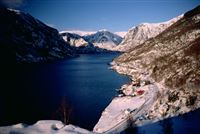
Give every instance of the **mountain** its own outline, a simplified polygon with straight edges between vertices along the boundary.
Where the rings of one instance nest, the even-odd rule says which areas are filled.
[[[0,19],[1,17],[0,26],[0,55],[1,61],[6,63],[7,62],[19,63],[26,62],[30,63],[33,62],[41,62],[58,59],[68,57],[74,56],[74,52],[73,48],[62,39],[57,30],[46,25],[37,19],[26,13],[24,13],[20,11],[11,9],[1,8],[0,11]]]
[[[83,36],[77,35],[79,34],[65,32],[61,32],[60,34],[65,41],[66,42],[67,42],[72,46],[78,47],[83,46],[87,46],[88,44],[89,43],[85,41],[82,37]]]
[[[93,45],[92,43],[85,41],[84,37],[83,37],[80,35],[74,33],[70,33],[66,32],[62,31],[64,32],[60,32],[60,34],[65,41],[65,42],[69,44],[73,47],[75,47],[76,52],[80,54],[89,53],[96,53],[111,52],[105,49],[100,48]]]
[[[134,48],[143,43],[147,40],[158,35],[159,34],[167,28],[173,24],[181,18],[182,18],[183,15],[181,15],[177,17],[165,22],[159,23],[143,23],[135,27],[133,27],[129,30],[125,36],[123,41],[116,47],[116,50],[121,51],[127,51]]]
[[[123,38],[119,36],[113,33],[112,33],[105,29],[101,30],[100,30],[93,34],[83,36],[83,37],[86,41],[91,43],[95,45],[93,46],[97,46],[97,47],[109,50],[113,50],[113,48],[117,46],[117,45],[121,43],[122,39]]]
[[[122,37],[116,34],[112,33],[107,30],[103,29],[96,32],[78,31],[64,31],[60,32],[60,34],[66,42],[68,42],[71,46],[75,46],[77,50],[81,53],[98,52],[106,52],[115,51],[114,48],[122,41]],[[123,32],[122,32],[117,33],[122,35],[125,33]],[[84,51],[83,49],[84,47]]]
[[[125,36],[127,32],[123,31],[119,32],[117,32],[113,33],[123,38],[125,37],[123,36]]]
[[[77,34],[81,36],[84,36],[96,33],[93,31],[88,31],[74,30],[65,30],[67,31],[62,31],[59,33],[68,33]]]
[[[200,5],[194,9],[185,13],[183,17],[173,24],[160,34],[157,36],[148,40],[142,44],[137,46],[129,52],[125,53],[117,58],[112,62],[113,68],[120,73],[125,74],[131,76],[133,80],[137,79],[144,80],[148,80],[152,83],[157,84],[160,89],[160,94],[156,102],[152,107],[148,115],[152,118],[164,118],[173,116],[187,112],[196,109],[200,107],[200,59]]]

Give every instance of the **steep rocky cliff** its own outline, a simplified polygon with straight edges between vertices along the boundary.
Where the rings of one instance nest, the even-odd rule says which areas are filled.
[[[135,27],[133,27],[128,31],[123,40],[115,49],[121,51],[129,51],[129,50],[134,48],[143,43],[147,40],[156,36],[162,32],[177,21],[184,16],[182,15],[179,16],[174,18],[168,21],[160,23],[143,23]]]
[[[168,28],[163,32],[154,38],[148,40],[142,44],[136,47],[131,51],[124,54],[114,60],[112,64],[114,69],[123,74],[129,75],[134,79],[148,79],[152,82],[155,82],[161,85],[161,95],[158,99],[157,103],[152,107],[152,111],[148,114],[154,117],[167,117],[177,115],[181,113],[185,113],[200,107],[200,60],[199,62],[200,56],[200,5],[194,9],[184,14],[184,17],[179,20],[174,24]]]
[[[0,11],[0,19],[1,17],[0,26],[0,56],[1,62],[10,63],[10,62],[14,63],[31,62],[41,62],[58,59],[61,58],[73,56],[74,54],[73,48],[62,39],[57,30],[46,25],[40,21],[34,18],[30,15],[16,10],[1,8]]]

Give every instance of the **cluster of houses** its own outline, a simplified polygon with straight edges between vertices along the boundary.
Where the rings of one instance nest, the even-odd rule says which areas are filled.
[[[138,79],[136,80],[131,82],[131,83],[123,85],[121,88],[121,89],[118,90],[119,94],[118,96],[120,97],[123,96],[131,96],[135,97],[133,96],[143,95],[145,91],[143,88],[144,86],[150,84],[150,82],[148,81],[141,81]]]

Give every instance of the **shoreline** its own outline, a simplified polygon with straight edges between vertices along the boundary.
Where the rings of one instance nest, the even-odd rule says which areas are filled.
[[[192,109],[186,109],[181,113],[176,113],[172,112],[172,114],[167,114],[166,116],[166,111],[167,113],[169,105],[173,105],[171,101],[171,104],[167,102],[167,105],[165,104],[166,102],[162,102],[161,98],[165,99],[168,98],[164,95],[168,94],[169,89],[168,88],[166,92],[166,87],[159,83],[157,83],[145,73],[142,73],[140,79],[140,84],[144,81],[148,80],[149,82],[150,80],[150,84],[156,84],[159,88],[159,95],[156,97],[158,97],[152,105],[145,114],[149,115],[149,117],[145,116],[141,117],[149,118],[149,120],[140,120],[139,118],[133,122],[135,123],[130,126],[132,127],[136,127],[152,123],[168,118],[172,117],[189,112],[190,112],[196,109],[195,108],[191,110]],[[65,132],[70,130],[72,134],[80,133],[87,134],[85,133],[91,134],[95,133],[79,127],[70,124],[68,125],[59,125],[63,123],[62,122],[56,123],[57,121],[53,122],[55,121],[51,122],[50,120],[46,120],[46,121],[39,121],[36,123],[27,127],[27,125],[19,124],[8,126],[3,127],[3,126],[0,127],[0,131],[9,131],[22,129],[26,129],[27,132],[30,127],[34,131],[38,131],[38,129],[41,131],[53,131],[60,132],[65,131]],[[115,71],[121,75],[126,75],[131,81],[131,83],[122,85],[121,88],[124,86],[124,88],[128,88],[126,87],[131,86],[133,87],[133,82],[136,81],[135,76],[134,78],[131,74],[136,72],[137,71],[122,64],[122,66],[119,65],[113,61],[109,63],[110,67],[108,67],[114,71]],[[35,124],[37,127],[38,122],[43,122],[42,125],[44,122],[48,124],[49,124],[48,128],[42,128],[39,124],[39,128],[35,128]],[[139,86],[138,88],[143,88],[144,84],[143,86]],[[116,97],[115,96],[112,100],[112,101],[115,100]],[[177,102],[176,105],[178,105],[180,104],[180,100],[178,104]],[[107,108],[109,106],[108,104]]]
[[[158,94],[160,94],[159,88],[157,88],[157,84],[153,82],[148,79],[142,79],[137,80],[132,77],[131,75],[127,75],[126,73],[122,73],[119,69],[120,68],[116,68],[116,64],[112,61],[111,63],[110,61],[110,69],[111,69],[122,75],[126,75],[131,81],[130,83],[122,85],[120,89],[118,90],[119,94],[118,96],[113,98],[111,102],[105,109],[102,113],[102,114],[99,120],[95,126],[93,130],[94,132],[101,133],[118,133],[123,131],[129,127],[134,122],[137,122],[141,124],[141,122],[140,118],[145,114],[150,122],[152,122],[153,118],[150,119],[149,115],[147,114],[149,110],[152,107],[146,106],[144,107],[145,103],[147,103],[151,98],[151,105],[154,105],[154,103],[157,99]],[[137,113],[139,110],[140,112],[139,116],[138,114],[133,115],[135,111],[136,109]],[[131,113],[127,112],[129,113],[126,112],[127,110],[131,110],[133,112],[132,115],[129,115]],[[143,99],[141,104],[137,103],[142,99],[140,98],[145,98]],[[118,111],[116,115],[114,114],[113,116],[113,111],[117,111],[116,110]],[[116,124],[116,122],[120,122],[117,124],[118,128],[114,125],[112,124]],[[154,86],[154,89],[150,89],[151,86]],[[134,126],[138,126],[135,123],[134,124]],[[147,108],[145,110],[145,107],[148,107],[148,111]],[[140,119],[140,122],[136,121]],[[131,100],[132,103],[128,102]],[[115,123],[110,123],[114,121]],[[127,115],[128,113],[127,117],[126,118],[126,113]],[[130,119],[129,116],[132,116]],[[123,112],[124,110],[125,112],[124,114]],[[118,118],[120,117],[121,119]],[[121,124],[119,123],[122,122]]]
[[[118,75],[118,73],[114,71],[108,70],[107,66],[107,62],[111,62],[114,57],[115,59],[116,55],[111,55],[112,58],[108,58],[105,63],[103,63],[104,68],[105,66],[105,70],[107,70],[112,73],[114,73],[114,77],[116,73],[118,77],[121,77],[121,75]],[[119,82],[117,87],[116,86],[111,88],[110,88],[112,92],[116,93],[115,92],[114,89],[121,85],[130,81],[131,80],[127,79],[128,77],[125,78],[128,80],[124,80],[124,82],[120,84]],[[26,125],[24,126],[33,126],[35,122],[36,124],[37,121],[40,121],[40,119],[39,119],[34,122]],[[11,123],[8,125],[0,126],[1,127],[9,127],[10,126],[11,127],[16,125],[14,125],[15,123],[11,124]],[[98,117],[96,113],[97,120],[92,124],[95,125],[99,118],[99,115]],[[113,94],[112,96],[112,93],[110,97],[112,101],[113,96],[116,96]],[[99,111],[100,115],[103,110],[104,108],[103,106],[102,110]],[[17,121],[19,122],[16,122],[16,124],[21,122],[21,121]],[[93,128],[93,127],[90,129],[89,128],[90,132]],[[108,101],[108,105],[110,102],[111,101]],[[105,108],[107,105],[106,103]],[[90,56],[93,57],[93,55]],[[118,79],[117,76],[116,79]],[[106,94],[110,95],[107,93],[106,93]],[[86,122],[88,122],[87,119]],[[25,121],[22,122],[23,124],[24,122]],[[106,57],[108,57],[107,55]],[[59,60],[58,62],[60,62]],[[26,110],[25,112],[27,112]],[[118,57],[118,54],[117,55]],[[48,124],[48,121],[47,122]]]
[[[198,99],[193,103],[189,103],[189,101],[193,94],[194,96],[194,92],[190,91],[180,90],[179,92],[179,89],[171,89],[165,86],[164,85],[162,81],[158,83],[154,79],[149,76],[147,71],[144,71],[137,68],[130,68],[129,65],[123,64],[125,63],[120,64],[120,65],[113,60],[110,64],[111,64],[111,69],[112,69],[120,74],[129,76],[132,82],[139,78],[140,81],[145,81],[147,80],[151,82],[149,83],[156,83],[156,86],[157,84],[160,90],[159,91],[159,95],[157,100],[151,108],[148,113],[149,114],[153,114],[152,122],[156,122],[165,119],[177,116],[182,115],[186,113],[191,112],[200,108],[200,102]],[[133,75],[136,74],[136,77]],[[138,124],[141,125],[141,123]]]

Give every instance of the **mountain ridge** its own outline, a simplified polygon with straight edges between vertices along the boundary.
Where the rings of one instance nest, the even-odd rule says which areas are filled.
[[[158,83],[161,87],[161,91],[157,101],[153,106],[148,114],[154,119],[159,119],[166,118],[189,112],[196,109],[200,107],[200,70],[199,72],[200,65],[199,61],[200,55],[199,50],[200,52],[200,5],[194,9],[185,13],[183,17],[160,34],[154,38],[148,40],[142,44],[137,46],[133,49],[123,54],[114,60],[112,64],[114,69],[120,73],[125,74],[131,76],[132,79],[149,80],[153,83]]]
[[[64,34],[73,35],[79,36],[79,42],[78,40],[74,41],[78,43],[76,44],[77,43],[72,44],[76,46],[81,46],[82,43],[82,45],[87,44],[93,44],[94,46],[95,47],[103,50],[114,51],[115,51],[114,48],[115,47],[120,43],[121,43],[122,39],[122,37],[116,34],[111,32],[106,29],[101,29],[96,32],[92,33],[85,33],[87,32],[78,33],[71,31],[67,32],[69,31],[64,31],[60,32],[60,34],[66,42],[66,36],[64,36]]]
[[[113,51],[116,46],[120,44],[123,38],[105,29],[103,29],[96,32],[96,33],[85,36],[83,38],[87,41],[94,44],[94,46],[96,46],[100,48],[109,50]]]
[[[20,63],[27,62],[25,63],[38,62],[45,62],[47,61],[59,59],[67,57],[71,57],[75,55],[75,53],[72,47],[63,40],[60,36],[57,30],[53,28],[48,26],[42,22],[28,14],[17,10],[11,9],[1,8],[0,11],[0,18],[1,16],[0,27],[1,31],[0,32],[1,56],[0,56],[5,63],[11,62],[14,63]]]
[[[60,34],[65,41],[65,42],[69,44],[73,47],[74,47],[76,52],[79,54],[87,54],[98,53],[102,53],[111,52],[111,51],[101,48],[95,46],[91,43],[85,40],[84,37],[79,35],[80,34],[73,33],[69,33],[65,31],[66,32],[61,32]]]
[[[123,51],[128,51],[139,45],[143,43],[147,40],[156,36],[162,32],[174,23],[183,17],[183,14],[164,22],[156,23],[142,23],[129,29],[127,33],[124,37],[124,39],[116,48],[116,50]]]

